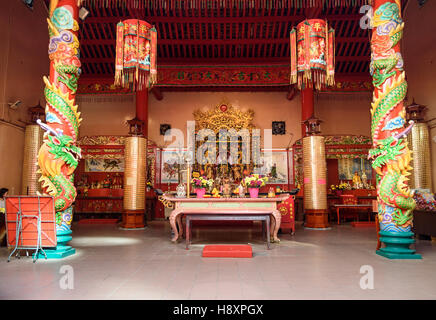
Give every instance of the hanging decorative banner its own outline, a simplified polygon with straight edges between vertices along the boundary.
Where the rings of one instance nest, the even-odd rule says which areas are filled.
[[[328,52],[327,59],[327,85],[330,86],[334,86],[335,84],[335,41],[334,43],[335,35],[335,30],[331,28],[328,32],[327,37],[328,44],[327,47]]]
[[[118,23],[116,29],[117,38],[116,41],[115,81],[115,85],[121,86],[125,88],[131,88],[135,91],[141,90],[152,87],[156,83],[157,77],[156,57],[157,43],[157,34],[156,29],[147,22],[135,19],[130,19]]]
[[[282,87],[288,90],[289,82],[289,65],[253,66],[186,66],[188,65],[169,66],[159,65],[158,80],[155,86],[161,88],[168,89],[173,88],[212,87],[216,88],[223,87],[240,87],[244,86],[251,87]],[[130,94],[134,91],[130,88],[124,88],[114,85],[112,77],[100,78],[81,77],[78,87],[77,94]],[[336,75],[334,85],[323,89],[319,92],[368,92],[374,90],[369,76],[361,79],[357,78],[343,77]]]
[[[290,83],[296,83],[297,81],[297,61],[296,42],[296,30],[292,29],[290,33],[290,48],[291,64],[291,68]]]
[[[325,87],[334,85],[334,69],[335,65],[334,58],[334,29],[328,29],[328,25],[326,21],[321,19],[312,19],[304,21],[297,25],[296,29],[291,30],[290,34],[291,60],[291,71],[290,84],[297,83],[299,90],[309,87],[313,87],[318,90],[325,89]]]

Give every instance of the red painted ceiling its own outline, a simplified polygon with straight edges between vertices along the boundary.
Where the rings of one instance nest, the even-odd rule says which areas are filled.
[[[254,65],[277,64],[286,64],[290,63],[289,48],[289,31],[305,18],[326,18],[336,33],[336,75],[350,75],[365,78],[369,77],[370,46],[369,29],[362,29],[359,24],[363,14],[359,13],[360,4],[367,0],[218,0],[185,0],[181,1],[169,0],[84,0],[84,6],[91,12],[81,24],[79,37],[81,46],[82,77],[114,77],[115,37],[116,24],[120,21],[131,18],[142,19],[154,25],[158,32],[158,65],[198,65],[247,64]],[[297,6],[305,3],[311,4],[310,8]]]

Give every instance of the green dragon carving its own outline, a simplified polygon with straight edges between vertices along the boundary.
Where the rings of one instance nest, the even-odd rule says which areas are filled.
[[[378,136],[379,130],[384,127],[384,123],[387,116],[392,110],[396,106],[403,101],[406,95],[407,91],[407,84],[405,80],[405,74],[406,73],[402,72],[398,79],[392,83],[388,83],[384,79],[385,85],[380,88],[380,91],[374,94],[371,112],[372,116],[371,122],[371,126],[372,136]],[[374,71],[374,75],[375,73],[381,71]]]
[[[374,159],[372,164],[373,168],[378,171],[379,174],[381,174],[381,168],[391,162],[396,160],[397,156],[401,155],[402,152],[405,147],[403,139],[396,139],[392,136],[385,139],[377,141],[377,147],[370,150],[369,153],[369,158]]]
[[[79,69],[77,66],[65,65],[55,64],[55,70],[58,72],[59,76],[58,81],[59,81],[65,84],[71,91],[75,93],[77,91],[78,81],[78,77]]]
[[[370,71],[373,78],[374,92],[371,113],[371,131],[373,142],[373,147],[370,151],[368,157],[373,160],[372,165],[377,174],[376,180],[377,188],[380,226],[382,231],[401,232],[410,231],[412,220],[412,212],[415,207],[415,203],[407,183],[410,169],[411,154],[405,138],[406,134],[411,130],[413,123],[404,129],[405,113],[403,102],[407,92],[407,84],[403,67],[403,61],[397,45],[402,37],[404,26],[401,16],[399,0],[393,2],[387,2],[379,6],[374,13],[373,24],[374,29],[371,42],[372,56]]]
[[[394,56],[389,58],[376,60],[371,63],[370,67],[372,71],[373,75],[373,86],[378,87],[388,79],[396,74],[396,71],[392,71],[397,64],[398,60],[396,56]],[[383,70],[383,74],[382,72],[381,70]]]
[[[45,193],[53,196],[55,201],[56,218],[58,230],[69,230],[72,217],[72,206],[77,194],[74,185],[74,171],[77,167],[81,154],[80,148],[76,146],[78,135],[78,130],[81,121],[77,106],[74,101],[77,88],[77,83],[80,73],[79,44],[77,36],[78,24],[73,17],[73,8],[69,5],[61,5],[56,1],[51,1],[50,6],[50,18],[47,19],[50,37],[49,46],[49,56],[53,70],[50,74],[50,78],[44,77],[46,105],[46,124],[39,121],[40,126],[46,131],[43,145],[39,151],[38,158],[39,171],[41,175],[40,181]]]

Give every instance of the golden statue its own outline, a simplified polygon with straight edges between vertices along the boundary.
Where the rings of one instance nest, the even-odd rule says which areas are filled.
[[[362,171],[361,177],[364,188],[367,188],[368,184],[367,183],[367,176],[365,172],[366,171]]]
[[[214,177],[213,169],[211,164],[206,164],[206,166],[205,170],[207,179],[213,179]]]
[[[232,185],[230,179],[227,177],[226,176],[223,180],[222,190],[223,196],[224,197],[231,197],[232,189]]]
[[[234,181],[241,181],[242,177],[241,172],[241,166],[243,165],[236,164],[235,163],[232,167]]]
[[[360,188],[360,187],[362,183],[361,179],[357,171],[355,171],[354,174],[352,181],[353,183],[353,187],[356,189]]]
[[[228,175],[228,165],[226,164],[221,164],[220,167],[220,175],[223,177]]]

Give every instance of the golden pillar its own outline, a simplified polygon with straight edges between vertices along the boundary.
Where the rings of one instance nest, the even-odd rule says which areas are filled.
[[[327,174],[325,152],[325,141],[324,136],[316,135],[320,133],[319,126],[320,120],[313,117],[303,122],[309,127],[307,131],[309,135],[303,138],[303,177],[304,197],[305,227],[320,229],[328,227],[327,187]]]
[[[142,130],[142,121],[133,118],[132,120],[128,121],[131,126],[131,135],[125,141],[125,147],[124,156],[125,160],[124,183],[123,211],[121,227],[128,229],[145,228],[145,211],[146,201],[145,197],[146,185],[146,154],[147,140],[140,133]]]
[[[408,136],[409,147],[412,151],[412,165],[413,169],[412,174],[410,179],[412,188],[417,189],[417,188],[424,189],[432,189],[432,178],[430,156],[430,140],[429,129],[426,123],[416,123],[412,128],[411,132]]]
[[[28,111],[31,116],[31,124],[27,125],[25,129],[24,152],[22,172],[21,195],[37,195],[37,192],[43,193],[42,192],[41,184],[38,182],[41,174],[37,173],[38,167],[38,153],[43,143],[43,134],[44,132],[36,122],[37,119],[45,122],[45,110],[39,103],[36,106],[28,108]]]
[[[36,195],[38,190],[42,194],[41,186],[38,181],[41,174],[37,173],[38,167],[38,152],[41,147],[43,138],[43,131],[40,126],[36,124],[27,125],[25,129],[24,152],[24,156],[22,174],[22,180],[21,195]]]
[[[406,107],[407,117],[409,121],[411,120],[415,122],[410,133],[407,137],[409,147],[412,152],[412,164],[413,169],[411,172],[410,180],[411,188],[418,189],[432,189],[432,177],[430,153],[430,135],[428,126],[424,121],[424,112],[427,108],[426,106],[420,105],[414,102]]]
[[[410,185],[412,189],[432,189],[431,167],[430,156],[430,135],[428,127],[426,123],[416,123],[412,128],[412,130],[407,137],[409,147],[412,151],[412,169],[410,177]]]

